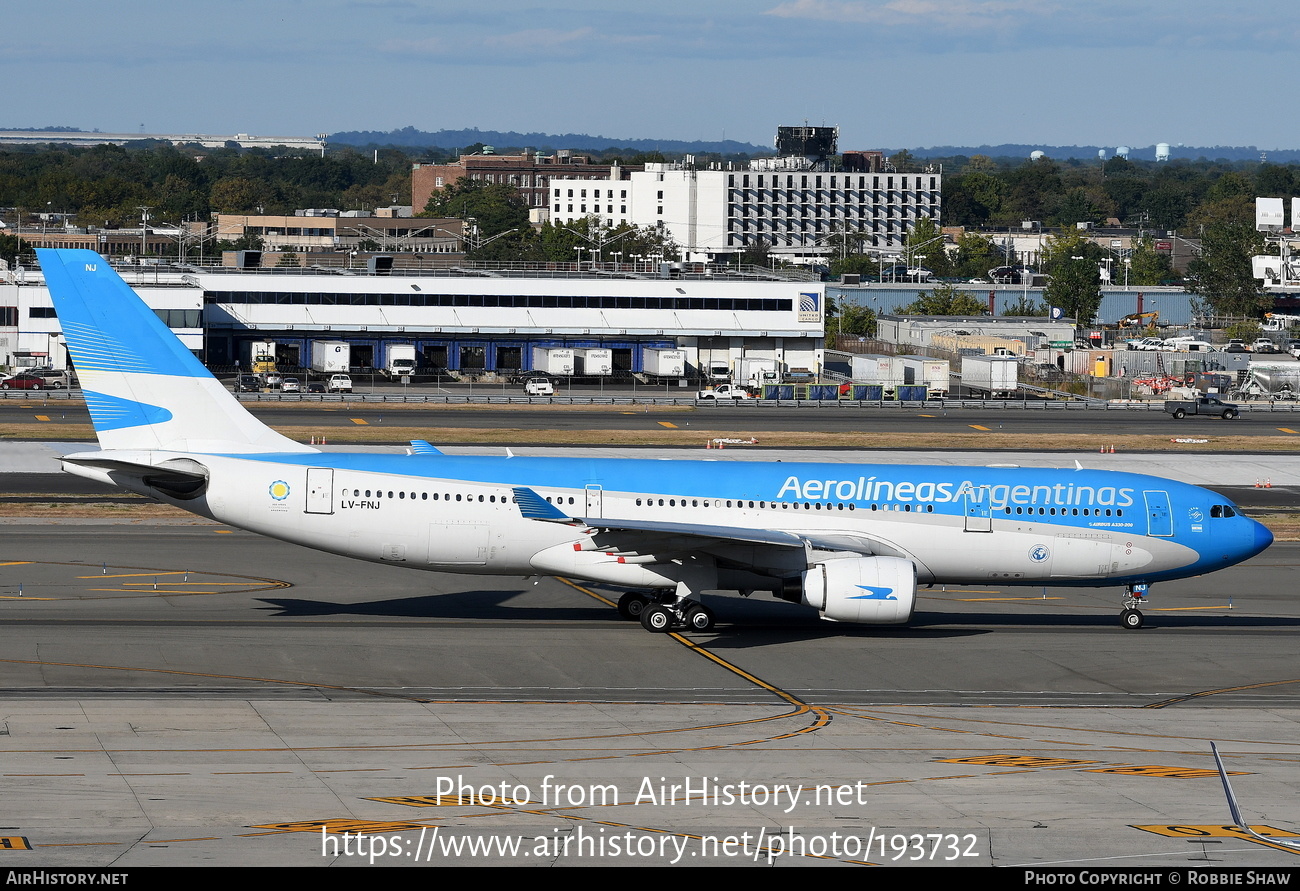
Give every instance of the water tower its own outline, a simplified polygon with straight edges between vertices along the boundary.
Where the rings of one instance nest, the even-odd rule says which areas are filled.
[[[1158,162],[1170,160],[1170,145],[1167,143],[1158,143],[1155,148],[1155,160]]]

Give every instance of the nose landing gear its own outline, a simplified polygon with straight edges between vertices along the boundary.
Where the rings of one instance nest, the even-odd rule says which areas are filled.
[[[1144,615],[1138,607],[1146,602],[1149,591],[1149,585],[1145,583],[1139,583],[1126,586],[1126,596],[1124,602],[1124,608],[1120,615],[1120,622],[1122,627],[1129,630],[1138,630],[1144,626]]]

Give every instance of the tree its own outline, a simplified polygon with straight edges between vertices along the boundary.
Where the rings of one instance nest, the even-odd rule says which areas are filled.
[[[877,318],[873,309],[864,305],[853,303],[845,303],[839,311],[834,328],[836,334],[864,336],[874,336],[877,328]],[[828,332],[831,327],[831,322],[829,318],[827,324]]]
[[[468,219],[472,218],[476,221],[479,238],[486,239],[514,229],[521,230],[529,226],[529,206],[516,188],[503,184],[490,184],[483,181],[463,177],[440,189],[434,191],[420,215],[424,217]]]
[[[1254,278],[1250,258],[1264,251],[1263,237],[1251,224],[1236,222],[1218,222],[1208,226],[1203,234],[1201,256],[1190,263],[1185,281],[1185,290],[1201,296],[1219,315],[1258,317],[1271,306],[1272,300],[1263,294],[1261,282]]]
[[[1148,237],[1141,237],[1134,243],[1130,258],[1130,284],[1143,285],[1156,285],[1165,284],[1178,279],[1178,274],[1173,268],[1168,254],[1155,250],[1153,240]]]
[[[982,315],[986,313],[986,305],[968,292],[961,291],[951,284],[944,284],[936,287],[929,292],[918,292],[916,300],[912,303],[896,309],[896,313],[908,315],[963,316]]]
[[[1086,239],[1077,231],[1067,230],[1047,240],[1041,258],[1042,271],[1050,276],[1044,295],[1050,306],[1060,307],[1065,315],[1076,319],[1079,324],[1087,324],[1094,318],[1102,300],[1100,268],[1102,249]]]
[[[12,266],[19,261],[20,256],[31,257],[32,253],[30,248],[25,241],[14,235],[0,234],[0,258]]]
[[[958,238],[955,268],[956,275],[965,278],[982,278],[987,276],[989,271],[1004,264],[1003,255],[991,239],[973,232],[965,232]]]
[[[905,244],[905,250],[910,266],[922,265],[938,277],[945,277],[951,274],[951,263],[945,247],[945,239],[934,220],[927,217],[919,218],[909,232]]]
[[[228,177],[219,180],[213,184],[209,197],[210,204],[216,211],[224,213],[250,213],[259,211],[267,202],[267,190],[262,182],[243,177]]]
[[[1050,307],[1046,303],[1038,301],[1021,294],[1015,303],[1006,307],[1005,315],[1009,316],[1030,317],[1045,317],[1049,315]]]

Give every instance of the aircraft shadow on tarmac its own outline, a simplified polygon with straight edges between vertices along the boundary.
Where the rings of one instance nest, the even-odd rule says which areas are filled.
[[[1071,628],[1099,628],[1112,627],[1116,631],[1138,636],[1151,630],[1202,629],[1254,629],[1265,628],[1290,629],[1300,627],[1300,617],[1287,617],[1235,614],[1227,609],[1220,613],[1180,614],[1173,612],[1146,611],[1143,630],[1135,632],[1120,628],[1118,614],[1102,611],[1082,613],[1020,614],[1008,612],[950,612],[918,611],[913,617],[911,628],[924,631],[929,626],[959,626],[982,625],[1046,628],[1054,627]]]
[[[295,618],[337,616],[362,616],[374,618],[459,619],[540,621],[587,621],[616,619],[617,615],[612,609],[595,604],[591,606],[512,605],[508,602],[529,592],[522,590],[472,590],[460,592],[412,596],[354,603],[342,603],[301,598],[262,598],[259,602],[266,604],[262,609],[277,610],[275,617]]]
[[[873,626],[825,622],[807,608],[778,602],[753,602],[734,597],[707,598],[717,613],[718,627],[706,637],[717,647],[741,647],[833,637],[872,639],[916,638],[927,639],[967,637],[995,633],[999,630],[1104,629],[1136,637],[1151,632],[1208,629],[1222,630],[1261,629],[1292,630],[1300,626],[1300,618],[1236,614],[1226,611],[1210,614],[1147,613],[1146,627],[1138,633],[1120,628],[1116,614],[1106,611],[1039,613],[917,610],[908,626]],[[592,601],[591,606],[513,603],[532,589],[481,589],[348,603],[302,598],[261,598],[262,608],[278,619],[341,616],[399,619],[430,619],[537,622],[621,622],[615,610]],[[616,600],[618,592],[604,591],[604,595]]]

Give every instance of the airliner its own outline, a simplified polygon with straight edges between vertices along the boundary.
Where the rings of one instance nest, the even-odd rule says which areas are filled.
[[[427,441],[413,441],[406,454],[328,452],[285,438],[250,415],[96,252],[42,249],[38,255],[101,447],[62,458],[65,471],[136,492],[231,526],[356,559],[454,573],[568,577],[624,588],[619,613],[652,632],[712,630],[716,616],[701,598],[705,591],[765,592],[813,608],[827,621],[903,625],[914,615],[918,587],[939,584],[1124,586],[1123,628],[1140,629],[1150,584],[1205,574],[1247,560],[1272,544],[1272,534],[1220,495],[1198,487],[1144,475],[1082,469],[1049,469],[543,457],[446,455]]]

